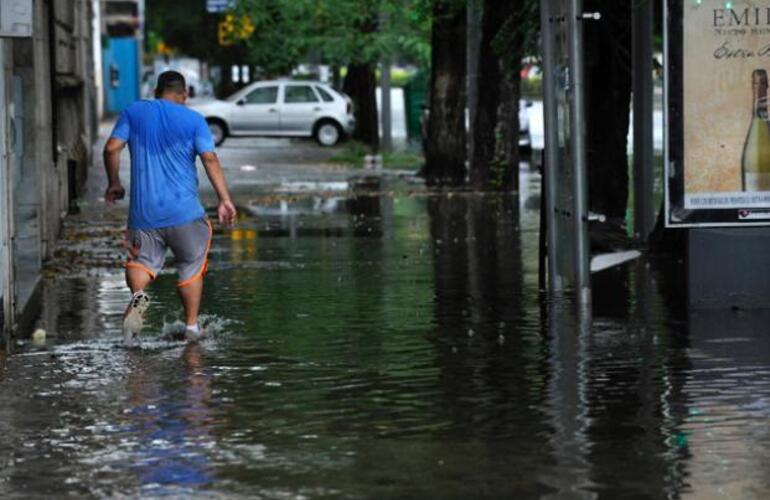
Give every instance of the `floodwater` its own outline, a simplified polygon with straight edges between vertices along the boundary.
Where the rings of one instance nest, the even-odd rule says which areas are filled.
[[[173,274],[162,274],[150,291],[154,300],[139,349],[120,347],[120,317],[128,297],[119,268],[88,267],[47,280],[41,322],[48,334],[44,342],[23,341],[0,368],[0,494],[3,498],[90,497],[450,499],[495,498],[770,498],[770,314],[751,312],[687,313],[677,266],[664,260],[640,261],[594,275],[594,316],[579,319],[568,299],[545,301],[537,291],[538,202],[531,177],[524,175],[521,201],[496,195],[433,195],[408,189],[349,190],[345,183],[322,186],[323,195],[304,193],[256,199],[234,229],[216,231],[204,302],[209,339],[199,345],[174,340],[180,315]]]

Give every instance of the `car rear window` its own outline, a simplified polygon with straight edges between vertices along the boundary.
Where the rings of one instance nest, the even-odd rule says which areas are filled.
[[[318,93],[321,97],[323,101],[328,102],[333,102],[334,98],[330,93],[323,89],[323,87],[317,86],[315,88]]]
[[[284,103],[298,103],[317,102],[318,98],[312,88],[307,85],[286,85],[285,90]]]

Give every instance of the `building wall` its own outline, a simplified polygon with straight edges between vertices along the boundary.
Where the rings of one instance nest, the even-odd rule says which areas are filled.
[[[50,53],[50,45],[49,2],[35,1],[35,28],[33,32],[34,46],[35,93],[37,104],[35,108],[36,137],[35,137],[37,160],[41,173],[42,218],[41,227],[42,253],[44,258],[50,256],[60,225],[60,188],[63,177],[54,160],[54,149],[52,123],[52,106],[53,96]]]
[[[6,342],[13,330],[23,327],[24,322],[34,315],[36,290],[40,280],[40,263],[51,254],[64,217],[77,209],[76,201],[85,182],[97,129],[93,60],[92,0],[33,0],[33,33],[30,39],[0,39],[0,147],[0,296],[1,304],[0,329]]]
[[[8,133],[10,116],[7,111],[9,106],[7,89],[9,72],[9,43],[0,37],[0,107],[2,111],[0,115],[0,303],[0,330],[5,338],[13,319],[12,296],[13,271],[10,233],[12,225],[13,215],[10,160]]]

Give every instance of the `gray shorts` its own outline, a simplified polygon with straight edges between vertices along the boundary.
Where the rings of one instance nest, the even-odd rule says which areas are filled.
[[[160,271],[164,265],[167,248],[170,248],[174,256],[179,278],[178,286],[182,287],[190,284],[205,274],[212,235],[212,227],[207,218],[204,217],[182,225],[158,229],[127,229],[126,244],[128,251],[126,267],[130,267],[142,269],[154,279]]]

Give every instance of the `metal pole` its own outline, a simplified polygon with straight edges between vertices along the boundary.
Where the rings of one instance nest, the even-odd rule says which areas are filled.
[[[10,296],[8,284],[8,271],[10,267],[8,257],[9,238],[7,228],[7,211],[8,203],[7,199],[8,193],[6,173],[8,169],[6,158],[6,111],[4,54],[5,50],[5,41],[0,38],[0,110],[3,110],[0,114],[0,305],[2,317],[2,323],[0,323],[0,349],[5,349],[5,344],[7,340],[7,326],[10,319],[7,305],[10,300]]]
[[[545,199],[545,216],[547,236],[547,248],[548,286],[550,292],[561,292],[563,288],[563,280],[558,270],[557,259],[559,244],[556,212],[558,145],[558,121],[556,87],[556,77],[557,73],[554,42],[554,22],[552,0],[540,0],[541,28],[541,38],[544,73],[543,79],[544,109],[544,152],[542,193]]]
[[[653,4],[651,0],[638,1],[632,11],[632,81],[633,103],[633,151],[634,195],[634,234],[637,239],[643,240],[647,238],[652,230],[655,222],[655,208],[653,204],[653,183],[654,179],[653,166],[654,145],[653,140],[653,69],[652,65],[653,53]]]
[[[569,0],[567,10],[569,63],[571,96],[570,103],[570,120],[571,150],[573,162],[573,184],[574,196],[573,217],[575,232],[575,288],[578,302],[582,304],[591,303],[590,272],[590,255],[588,231],[588,195],[584,127],[585,119],[584,106],[583,42],[583,31],[582,27],[583,19],[582,0]]]
[[[137,5],[137,11],[139,24],[135,35],[137,39],[137,64],[136,68],[137,74],[135,91],[138,99],[142,99],[141,88],[142,69],[144,64],[144,58],[145,26],[145,0],[138,0]]]

